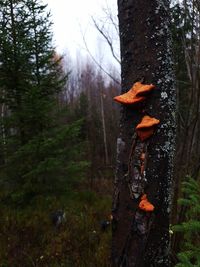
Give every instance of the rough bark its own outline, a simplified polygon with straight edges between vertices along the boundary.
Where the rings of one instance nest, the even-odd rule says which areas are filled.
[[[156,87],[153,92],[146,101],[143,107],[137,108],[122,106],[121,111],[120,133],[119,134],[117,149],[117,163],[113,204],[113,230],[112,253],[112,266],[138,266],[142,267],[159,266],[170,266],[169,253],[170,238],[169,233],[169,228],[170,210],[172,190],[173,163],[175,132],[175,89],[171,50],[171,38],[169,28],[169,1],[150,0],[118,0],[120,40],[121,46],[122,78],[122,93],[126,92],[133,84],[137,80],[144,78],[145,83],[153,83]],[[134,152],[134,161],[136,162],[142,150],[145,150],[148,155],[146,162],[146,179],[145,190],[151,203],[155,206],[155,211],[146,213],[140,210],[138,206],[140,199],[141,189],[143,181],[138,181],[138,196],[131,191],[131,184],[135,177],[127,178],[127,173],[129,172],[130,156]],[[141,120],[145,113],[160,120],[160,123],[154,135],[148,141],[143,144],[139,141],[135,135],[135,127]],[[131,173],[132,177],[137,174]]]

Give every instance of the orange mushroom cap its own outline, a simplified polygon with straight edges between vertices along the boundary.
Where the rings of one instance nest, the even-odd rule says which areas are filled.
[[[121,95],[114,97],[114,100],[122,104],[133,104],[141,102],[145,100],[145,99],[144,95],[152,90],[155,86],[151,84],[149,85],[142,84],[141,82],[136,82],[129,91]]]
[[[143,84],[140,82],[136,82],[133,86],[136,96],[143,96],[145,95],[154,89],[156,87],[152,84]]]
[[[151,136],[153,135],[154,131],[154,126],[155,126],[161,122],[155,118],[153,118],[149,116],[145,115],[142,119],[142,121],[136,126],[136,130],[139,137],[141,141],[143,141],[147,139]]]
[[[128,92],[124,94],[119,96],[114,97],[114,99],[115,101],[120,103],[123,104],[128,104],[128,105],[137,103],[141,102],[145,100],[145,97],[137,97],[131,93],[129,92]]]
[[[160,121],[158,119],[151,117],[147,115],[145,115],[142,119],[142,121],[137,125],[136,129],[144,129],[152,127],[160,123]]]
[[[141,198],[141,200],[139,204],[139,208],[142,210],[146,211],[147,212],[152,212],[154,209],[154,205],[149,202],[147,198],[147,196],[145,193]]]

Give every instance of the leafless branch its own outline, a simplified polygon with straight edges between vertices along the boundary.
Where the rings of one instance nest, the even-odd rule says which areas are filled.
[[[91,58],[98,67],[109,77],[116,83],[119,85],[121,85],[120,81],[119,81],[108,72],[95,58],[88,47],[85,37],[85,36],[81,30],[81,32],[85,48]]]
[[[113,43],[111,39],[108,35],[104,30],[104,29],[103,25],[101,28],[98,24],[94,18],[92,17],[93,22],[95,26],[98,31],[104,38],[108,44],[110,48],[112,54],[115,60],[121,65],[121,62],[116,55],[114,50]]]
[[[113,16],[113,13],[111,9],[108,4],[107,0],[105,1],[106,3],[106,8],[103,9],[107,17],[108,17],[112,24],[116,32],[117,36],[119,36],[119,29],[118,24],[115,20]]]

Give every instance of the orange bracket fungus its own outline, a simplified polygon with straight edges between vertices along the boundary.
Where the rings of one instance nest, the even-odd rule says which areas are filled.
[[[141,200],[139,204],[139,208],[142,210],[146,211],[147,212],[151,212],[155,209],[154,208],[153,204],[152,204],[148,201],[147,196],[145,193],[143,196],[142,194]]]
[[[141,141],[143,141],[147,139],[153,135],[154,131],[154,127],[161,122],[158,119],[150,117],[151,116],[145,115],[142,119],[142,121],[138,124],[136,128],[137,134],[139,137]]]
[[[128,105],[138,103],[143,101],[147,98],[145,98],[146,94],[150,92],[155,86],[152,84],[143,84],[140,82],[136,82],[128,92],[118,96],[114,97],[114,100],[122,104],[126,104]]]

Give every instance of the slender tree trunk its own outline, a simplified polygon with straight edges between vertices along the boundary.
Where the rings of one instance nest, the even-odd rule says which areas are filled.
[[[2,90],[2,101],[3,99],[1,106],[1,132],[2,138],[3,154],[3,160],[5,164],[7,161],[7,143],[6,136],[5,121],[5,113],[6,107],[4,102],[4,98],[5,94],[4,90]]]
[[[129,267],[136,266],[144,267],[157,266],[170,266],[169,253],[170,240],[169,233],[170,208],[171,204],[172,190],[173,161],[175,142],[175,95],[174,76],[172,67],[171,44],[171,37],[169,29],[169,1],[159,0],[118,0],[120,40],[121,46],[122,78],[122,93],[126,92],[133,84],[137,80],[144,79],[144,83],[153,83],[156,87],[153,92],[148,98],[142,109],[137,109],[123,106],[121,110],[121,117],[120,130],[117,148],[117,163],[113,204],[113,230],[112,253],[112,262],[113,266]],[[138,208],[141,194],[141,189],[143,181],[138,181],[138,194],[132,191],[132,181],[136,178],[127,179],[127,175],[130,162],[130,155],[134,154],[134,158],[137,160],[141,151],[141,147],[145,150],[147,155],[145,175],[146,181],[146,185],[144,189],[150,202],[154,205],[155,209],[153,212],[144,212]],[[135,135],[135,127],[141,120],[145,113],[160,120],[160,123],[154,135],[147,141],[142,144]]]
[[[104,103],[103,102],[103,90],[100,88],[99,87],[100,93],[100,102],[101,112],[102,124],[103,136],[104,144],[105,158],[105,162],[107,166],[109,163],[108,151],[107,140],[106,128],[105,121]]]

